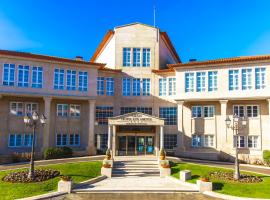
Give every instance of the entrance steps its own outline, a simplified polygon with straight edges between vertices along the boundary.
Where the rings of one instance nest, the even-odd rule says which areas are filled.
[[[155,176],[159,176],[160,172],[158,167],[157,160],[149,157],[149,159],[140,159],[138,156],[138,158],[131,160],[125,159],[121,160],[117,159],[115,160],[112,172],[112,177],[136,177]]]

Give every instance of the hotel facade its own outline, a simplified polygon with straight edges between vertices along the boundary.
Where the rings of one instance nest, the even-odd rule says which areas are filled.
[[[171,41],[166,33],[157,28],[139,23],[134,23],[114,28],[107,32],[90,61],[85,61],[80,57],[70,59],[12,51],[0,50],[0,161],[7,161],[15,154],[22,154],[31,150],[32,130],[24,125],[23,117],[35,111],[47,117],[47,122],[44,127],[39,126],[37,130],[36,147],[37,156],[42,157],[43,152],[46,148],[67,146],[72,148],[75,156],[103,154],[109,146],[114,155],[122,156],[127,155],[157,155],[160,148],[163,145],[167,153],[182,157],[188,157],[215,160],[229,160],[234,158],[236,145],[239,149],[240,159],[251,163],[262,160],[262,151],[270,148],[270,86],[270,55],[241,57],[202,61],[191,60],[187,63],[182,63]],[[238,136],[226,126],[225,120],[228,116],[231,120],[234,115],[247,120],[247,124],[239,129]]]

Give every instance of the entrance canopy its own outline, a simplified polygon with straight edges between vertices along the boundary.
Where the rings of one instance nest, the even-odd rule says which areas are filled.
[[[147,126],[164,126],[164,120],[157,117],[146,114],[139,112],[133,112],[114,117],[109,118],[108,121],[108,125],[130,125]]]

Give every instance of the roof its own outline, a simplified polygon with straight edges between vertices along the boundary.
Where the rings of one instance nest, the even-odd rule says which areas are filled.
[[[58,62],[64,62],[76,64],[79,64],[92,65],[101,67],[106,65],[105,64],[92,62],[78,60],[65,58],[52,56],[37,54],[30,53],[26,52],[13,51],[5,50],[0,50],[0,56],[3,55],[9,56],[13,56],[27,58],[38,59],[43,60],[47,60]]]
[[[173,68],[169,68],[167,69],[153,70],[152,71],[152,72],[157,74],[170,73],[175,72],[175,71]]]
[[[94,62],[96,59],[98,57],[105,46],[110,40],[114,34],[114,31],[110,30],[109,30],[104,37],[97,48],[90,60],[90,62]]]
[[[170,39],[167,33],[165,32],[160,32],[161,36],[162,35],[166,42],[168,46],[171,51],[171,52],[175,57],[177,62],[180,63],[181,63],[180,57],[179,56]]]
[[[103,66],[104,67],[101,67],[97,70],[101,71],[112,72],[118,73],[121,73],[123,71],[120,69],[115,69],[107,68]]]
[[[228,58],[224,58],[212,60],[200,61],[194,61],[186,63],[184,63],[168,64],[169,69],[170,68],[182,67],[191,66],[200,66],[205,65],[222,64],[231,63],[246,62],[261,61],[270,60],[270,55],[260,55],[256,56],[244,56]]]
[[[145,26],[153,28],[157,28],[158,29],[157,27],[150,25],[139,22],[133,22],[135,23],[123,24],[125,25],[116,26],[115,29],[124,27],[128,26],[137,25],[139,24]]]

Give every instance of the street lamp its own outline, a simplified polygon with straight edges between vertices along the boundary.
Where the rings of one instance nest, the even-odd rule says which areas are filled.
[[[34,171],[34,157],[35,145],[36,129],[39,122],[43,127],[45,124],[47,119],[44,114],[40,116],[38,114],[35,110],[32,114],[32,116],[28,115],[28,114],[24,116],[24,122],[27,127],[33,128],[33,133],[32,142],[31,146],[32,146],[31,154],[30,165],[28,176],[29,179],[33,180],[35,178]]]
[[[244,126],[246,126],[247,122],[246,118],[242,117],[243,118],[240,118],[235,114],[232,121],[231,120],[228,115],[225,121],[227,128],[229,128],[233,130],[233,135],[237,136],[236,137],[235,155],[235,167],[234,178],[235,180],[239,180],[240,176],[240,172],[238,158],[238,136],[237,138],[240,129],[243,129]],[[230,123],[232,122],[232,124]]]

